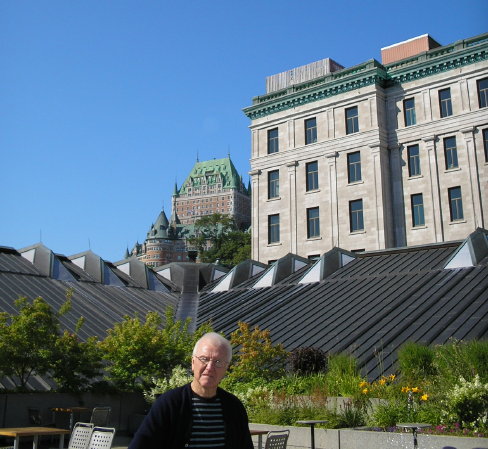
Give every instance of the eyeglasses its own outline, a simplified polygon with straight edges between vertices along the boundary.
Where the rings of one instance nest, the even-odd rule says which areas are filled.
[[[223,360],[219,360],[211,359],[207,357],[203,356],[193,356],[196,357],[203,365],[207,366],[210,362],[214,362],[213,363],[216,368],[220,368],[224,367],[228,365],[228,362],[227,362]]]

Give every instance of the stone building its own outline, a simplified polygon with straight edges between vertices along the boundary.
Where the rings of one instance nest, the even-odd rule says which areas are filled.
[[[353,251],[372,250],[458,240],[479,227],[486,228],[488,213],[488,33],[443,46],[426,34],[382,49],[382,64],[373,59],[346,69],[329,58],[266,78],[266,94],[254,98],[251,106],[243,110],[251,120],[252,152],[251,156],[252,196],[252,258],[268,264],[290,252],[313,259],[336,246]]]
[[[244,186],[242,179],[229,157],[200,162],[196,162],[188,176],[179,189],[176,184],[172,198],[172,213],[169,221],[163,209],[159,214],[156,220],[150,227],[145,240],[142,244],[136,243],[131,252],[126,251],[126,257],[133,255],[148,265],[154,267],[174,262],[184,262],[197,255],[189,255],[190,248],[187,242],[188,238],[194,235],[194,224],[199,218],[216,213],[232,216],[239,228],[244,229],[249,227],[250,223],[251,201],[250,190]]]

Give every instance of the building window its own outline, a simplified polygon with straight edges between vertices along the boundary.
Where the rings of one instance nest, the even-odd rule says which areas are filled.
[[[305,144],[309,144],[317,142],[317,131],[316,118],[313,118],[305,120]]]
[[[418,145],[413,145],[408,147],[407,148],[408,166],[409,176],[411,177],[416,176],[420,176],[421,174],[420,164],[419,147]]]
[[[447,117],[452,115],[452,106],[450,88],[446,88],[439,91],[439,97],[440,113],[441,117]]]
[[[275,214],[273,215],[269,215],[268,218],[268,244],[276,243],[280,241],[280,225],[279,214]]]
[[[477,83],[478,87],[479,107],[483,108],[488,106],[488,78],[484,78],[486,79],[479,80]]]
[[[275,129],[268,130],[268,141],[267,139],[268,147],[268,154],[270,154],[275,153],[279,151],[278,130],[278,128],[273,128]]]
[[[425,226],[424,209],[423,200],[423,196],[420,192],[420,194],[415,194],[411,195],[412,222],[413,227]]]
[[[347,154],[348,176],[348,182],[351,183],[361,181],[361,166],[360,151],[351,153]]]
[[[483,141],[485,158],[485,162],[488,162],[488,129],[484,129],[482,133],[483,133]]]
[[[444,148],[445,158],[446,170],[458,168],[458,161],[456,143],[456,137],[449,137],[444,139]]]
[[[463,220],[464,218],[462,202],[461,187],[457,186],[458,187],[453,187],[448,189],[448,193],[450,209],[450,215],[451,221]]]
[[[346,133],[349,134],[355,133],[359,131],[358,113],[358,109],[357,107],[354,107],[346,109],[345,114],[346,112]]]
[[[279,170],[275,170],[268,172],[268,199],[276,198],[279,197]]]
[[[319,189],[318,180],[318,163],[319,162],[315,161],[306,164],[306,191],[310,191]]]
[[[351,232],[355,232],[364,230],[363,209],[363,199],[349,201],[350,230]]]
[[[405,126],[411,126],[416,124],[415,103],[415,102],[414,98],[412,98],[404,100],[404,110],[405,122]]]
[[[319,207],[312,208],[307,208],[307,238],[312,238],[320,236],[320,230],[319,211]]]

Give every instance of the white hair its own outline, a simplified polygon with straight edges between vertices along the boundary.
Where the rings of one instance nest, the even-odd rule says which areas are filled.
[[[224,348],[227,356],[226,358],[226,362],[230,362],[232,355],[232,348],[230,342],[226,338],[219,334],[215,332],[208,332],[201,337],[196,343],[193,350],[193,356],[196,356],[197,350],[200,345],[204,342],[208,342],[215,346],[215,347]]]

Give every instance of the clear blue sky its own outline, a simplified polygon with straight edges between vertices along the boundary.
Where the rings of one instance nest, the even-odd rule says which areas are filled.
[[[181,185],[199,155],[200,160],[225,157],[229,151],[238,171],[248,180],[250,149],[249,121],[241,110],[251,104],[251,97],[265,93],[265,76],[328,57],[347,67],[375,58],[380,60],[380,48],[426,33],[444,45],[488,31],[488,0],[398,1],[360,1],[218,0],[173,2],[157,0],[0,0],[0,245],[21,248],[41,241],[55,252],[70,255],[90,249],[106,260],[122,260],[126,247],[143,241],[149,228],[163,206],[169,217],[174,183]]]

